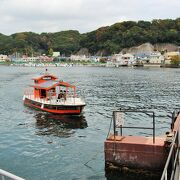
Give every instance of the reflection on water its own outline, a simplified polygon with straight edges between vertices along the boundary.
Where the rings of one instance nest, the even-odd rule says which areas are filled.
[[[36,119],[36,126],[38,130],[36,133],[38,135],[51,135],[61,137],[69,137],[76,132],[72,129],[83,129],[87,127],[87,122],[84,116],[83,115],[79,116],[66,116],[44,113],[39,113],[34,116]]]

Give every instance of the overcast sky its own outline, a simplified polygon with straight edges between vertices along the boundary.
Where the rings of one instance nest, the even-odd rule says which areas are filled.
[[[180,17],[180,0],[0,0],[0,33],[8,35],[19,32],[30,31],[38,33],[45,32],[55,32],[63,30],[77,30],[81,33],[88,32],[96,29],[102,26],[112,25],[117,22],[121,22],[125,20],[142,20],[163,19],[168,18],[175,19]]]

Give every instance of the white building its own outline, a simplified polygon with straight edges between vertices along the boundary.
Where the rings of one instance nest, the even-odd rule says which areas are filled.
[[[101,57],[97,56],[91,56],[89,59],[90,61],[95,62],[99,62]]]
[[[53,52],[53,57],[59,57],[60,56],[60,52]]]
[[[20,58],[20,61],[25,62],[35,62],[39,60],[39,57],[32,57],[22,56],[24,57]]]
[[[0,58],[0,62],[6,62],[4,61],[9,60],[8,56],[6,55],[2,55],[1,53]]]
[[[71,55],[70,58],[70,60],[75,61],[89,61],[90,59],[91,58],[84,56],[86,55]]]
[[[153,52],[155,53],[151,53],[149,57],[149,63],[154,64],[160,64],[164,62],[164,56],[160,54],[162,53],[158,52]]]
[[[127,53],[129,54],[123,54],[119,53],[121,54],[115,54],[112,56],[112,60],[115,64],[116,62],[116,66],[125,66],[132,65],[135,60],[134,55]]]

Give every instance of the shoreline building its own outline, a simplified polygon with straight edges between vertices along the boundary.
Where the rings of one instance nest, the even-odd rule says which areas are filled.
[[[6,62],[4,61],[10,60],[8,56],[6,55],[0,54],[0,62]]]
[[[85,55],[71,55],[70,58],[71,61],[88,61],[91,59]]]
[[[114,54],[111,59],[111,61],[108,61],[107,66],[111,66],[109,65],[113,66],[114,65],[115,67],[124,66],[131,66],[134,62],[135,60],[134,55],[133,55],[129,53],[125,54],[120,53],[118,54]]]

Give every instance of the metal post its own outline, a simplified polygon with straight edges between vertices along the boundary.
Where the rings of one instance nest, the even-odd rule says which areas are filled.
[[[155,113],[153,111],[153,145],[155,142]]]
[[[1,169],[0,170],[0,175],[2,178],[2,180],[5,180],[7,176],[7,179],[18,180],[26,180],[24,179],[9,172],[5,171]]]
[[[115,116],[115,112],[113,110],[113,123],[114,127],[113,125],[114,129],[114,139],[115,141],[116,131],[116,125]]]
[[[76,96],[76,87],[74,87],[74,99]]]
[[[167,169],[165,175],[165,180],[167,180]]]
[[[176,113],[175,115],[175,111],[173,111],[172,116],[171,129],[172,131],[174,127],[175,117]]]
[[[120,127],[120,132],[122,137],[122,124]]]

